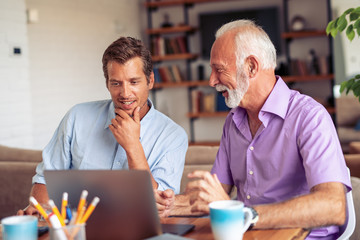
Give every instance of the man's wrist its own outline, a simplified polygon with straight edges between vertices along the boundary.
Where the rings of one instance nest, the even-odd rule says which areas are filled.
[[[252,207],[248,207],[252,213],[253,216],[252,217],[251,222],[250,220],[251,223],[248,229],[249,230],[250,230],[255,227],[256,223],[258,222],[259,218],[258,212]]]

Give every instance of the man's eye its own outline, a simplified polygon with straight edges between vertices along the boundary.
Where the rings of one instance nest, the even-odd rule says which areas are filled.
[[[116,82],[111,82],[111,85],[114,86],[118,86],[120,84]]]
[[[137,81],[131,81],[131,84],[137,84],[139,82]]]

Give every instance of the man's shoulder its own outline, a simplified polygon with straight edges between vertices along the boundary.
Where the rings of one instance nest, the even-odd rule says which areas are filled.
[[[85,110],[90,109],[95,109],[99,108],[108,107],[111,102],[113,102],[109,99],[105,100],[103,100],[91,101],[87,102],[79,103],[75,105],[71,108],[71,111]]]
[[[86,114],[94,113],[99,111],[108,109],[109,105],[111,104],[111,100],[97,100],[99,101],[94,101],[79,103],[70,108],[70,109],[68,112],[69,115]]]
[[[160,128],[160,126],[165,129],[168,129],[172,131],[177,131],[178,133],[180,132],[186,135],[186,133],[184,129],[182,127],[169,117],[163,113],[155,109],[154,110],[154,120],[153,118],[154,123],[158,125]]]
[[[288,113],[293,114],[297,114],[306,115],[312,113],[321,113],[326,112],[326,110],[324,106],[313,98],[307,95],[303,94],[300,93],[296,91],[292,91],[289,102],[288,111]]]
[[[65,119],[69,119],[74,121],[76,118],[77,120],[92,121],[90,120],[96,118],[100,115],[106,115],[109,109],[109,105],[110,105],[112,101],[110,100],[98,100],[100,101],[95,101],[79,103],[73,106],[67,113],[65,117]]]

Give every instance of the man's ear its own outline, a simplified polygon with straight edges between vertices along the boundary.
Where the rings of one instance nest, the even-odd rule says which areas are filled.
[[[255,77],[257,73],[259,70],[259,64],[258,60],[255,56],[251,55],[247,57],[245,61],[247,68],[248,66],[247,73],[248,71],[248,76],[251,78]]]
[[[152,71],[149,77],[149,83],[148,84],[149,90],[153,88],[155,80],[154,77],[154,72]]]

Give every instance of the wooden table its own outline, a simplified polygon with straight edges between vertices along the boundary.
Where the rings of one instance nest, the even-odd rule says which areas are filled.
[[[298,228],[292,228],[288,229],[282,229],[260,230],[252,230],[245,232],[243,240],[285,240],[289,239],[294,240],[303,240],[308,235],[309,231],[304,229]],[[213,240],[214,238],[212,234],[209,218],[186,218],[175,217],[171,218],[162,218],[160,223],[168,223],[172,224],[176,223],[181,224],[195,224],[195,229],[188,233],[184,237],[195,239],[199,239]],[[41,240],[49,240],[49,234],[45,234],[38,239]],[[0,226],[0,239],[2,239],[1,228]]]
[[[280,240],[278,239],[284,240],[289,239],[296,240],[305,239],[309,232],[310,231],[300,228],[290,228],[288,229],[280,229],[258,230],[252,230],[245,232],[243,240]],[[212,234],[210,223],[210,218],[181,218],[175,217],[173,218],[165,218],[161,219],[161,223],[170,223],[191,224],[195,224],[195,229],[184,236],[189,238],[196,239],[200,239],[213,240],[214,238]]]

